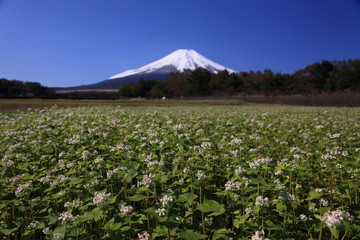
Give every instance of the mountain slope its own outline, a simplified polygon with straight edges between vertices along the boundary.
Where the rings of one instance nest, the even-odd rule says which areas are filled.
[[[204,68],[215,74],[226,69],[230,72],[236,72],[233,70],[225,67],[212,61],[193,50],[179,49],[164,57],[158,60],[139,68],[125,71],[110,77],[106,80],[93,84],[67,88],[66,90],[99,89],[119,89],[123,85],[128,82],[136,82],[141,80],[141,79],[145,80],[149,79],[162,80],[169,76],[172,72],[183,71],[186,69],[194,70],[197,68]],[[63,89],[56,89],[59,90],[65,90]]]
[[[215,74],[223,70],[228,69],[229,72],[236,72],[210,60],[193,50],[179,49],[161,59],[146,65],[137,69],[129,70],[123,72],[113,76],[108,79],[115,79],[137,74],[145,74],[157,71],[160,72],[166,72],[183,71],[186,69],[194,70],[197,68],[204,68]]]

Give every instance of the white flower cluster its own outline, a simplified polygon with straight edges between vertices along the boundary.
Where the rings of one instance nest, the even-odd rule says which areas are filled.
[[[45,183],[47,183],[51,181],[52,176],[48,173],[48,174],[38,179],[38,181],[44,184]]]
[[[155,165],[159,165],[160,163],[156,160],[148,162],[147,166],[150,167],[151,167]]]
[[[333,134],[329,134],[329,138],[332,139],[336,138],[340,138],[341,134],[340,133],[337,133]]]
[[[14,162],[15,161],[10,160],[6,161],[3,165],[4,167],[8,167],[13,165],[16,163]]]
[[[26,184],[19,184],[16,190],[15,189],[15,194],[17,197],[21,197],[23,196],[23,192],[30,188],[31,186],[32,188],[32,184],[28,183],[24,183]]]
[[[8,182],[14,183],[20,180],[24,177],[24,174],[20,174],[22,175],[18,175],[12,178],[8,179]]]
[[[27,227],[31,229],[34,229],[38,226],[39,222],[37,221],[33,221],[35,222],[31,222]]]
[[[160,208],[155,211],[159,216],[165,216],[166,214],[166,209],[164,208]]]
[[[263,237],[264,235],[264,231],[263,230],[261,231],[256,231],[255,233],[251,238],[251,240],[263,240],[264,238]]]
[[[43,234],[47,235],[47,234],[51,233],[51,230],[47,227],[48,228],[43,228],[42,230]]]
[[[53,236],[54,239],[63,239],[64,237],[65,236],[61,233],[55,233]]]
[[[238,176],[239,175],[242,173],[246,172],[245,168],[241,166],[238,166],[236,170],[235,168],[235,172]]]
[[[85,149],[82,153],[82,158],[83,160],[87,160],[89,158],[90,154],[90,152],[86,150]]]
[[[265,164],[269,164],[272,160],[272,158],[266,157],[268,158],[264,158],[257,160]]]
[[[236,181],[228,181],[225,185],[225,189],[227,190],[231,190],[229,191],[240,189],[241,185],[242,184]]]
[[[67,139],[64,140],[65,143],[70,144],[76,144],[80,143],[81,139],[80,135],[75,135],[71,138]]]
[[[255,205],[261,206],[265,205],[269,203],[269,200],[266,196],[265,198],[262,196],[257,196],[256,199]]]
[[[129,213],[133,211],[133,207],[131,206],[122,206],[120,210],[120,212],[125,213],[125,214]]]
[[[278,199],[280,200],[287,201],[296,201],[297,199],[295,195],[294,194],[284,193],[286,192],[281,192],[279,195]]]
[[[205,173],[201,170],[199,170],[196,174],[196,175],[199,181],[200,180],[207,178],[206,177]]]
[[[143,178],[141,182],[141,184],[148,188],[148,186],[149,188],[152,182],[152,180],[155,176],[155,174],[150,173],[148,176],[147,174],[143,176]]]
[[[208,149],[214,147],[214,144],[211,142],[205,142],[201,143],[201,148],[204,149]]]
[[[187,174],[191,172],[191,171],[190,167],[186,167],[183,169],[183,173]]]
[[[242,144],[244,142],[242,140],[237,138],[233,138],[230,143],[229,145],[233,146]]]
[[[150,238],[150,234],[146,232],[145,232],[141,234],[139,232],[138,236],[139,240],[149,240]]]
[[[324,214],[322,219],[320,220],[326,223],[328,227],[336,228],[336,226],[340,225],[342,221],[346,218],[350,221],[354,220],[353,219],[353,215],[352,217],[348,212],[344,212],[338,209],[339,210],[331,211],[331,212],[329,211],[325,213]]]
[[[161,198],[160,199],[161,204],[165,206],[169,204],[168,203],[173,201],[173,197],[171,196],[166,195]]]
[[[125,167],[120,167],[116,168],[112,170],[108,170],[107,173],[107,178],[109,179],[116,173],[120,171],[125,171],[128,169]]]
[[[65,213],[61,213],[58,218],[58,220],[65,221],[72,221],[76,220],[76,217],[72,215],[72,214],[68,212],[63,212]]]
[[[77,199],[78,200],[75,200],[71,202],[66,202],[64,205],[65,208],[77,207],[81,206],[83,202],[82,201]]]
[[[93,198],[93,203],[97,205],[98,204],[100,204],[107,200],[111,195],[111,193],[107,193],[101,192],[100,193],[96,192],[94,197]]]

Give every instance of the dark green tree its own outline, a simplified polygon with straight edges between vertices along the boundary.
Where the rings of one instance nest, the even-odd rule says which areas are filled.
[[[173,72],[175,73],[171,73],[164,81],[164,88],[166,89],[167,93],[173,96],[179,96],[186,95],[189,90],[189,83],[187,79],[183,73],[177,72]]]
[[[202,68],[198,68],[194,70],[193,70],[189,76],[188,78],[189,84],[189,93],[192,95],[196,96],[201,95],[205,95],[210,93],[209,83],[211,79],[212,74],[206,69]]]

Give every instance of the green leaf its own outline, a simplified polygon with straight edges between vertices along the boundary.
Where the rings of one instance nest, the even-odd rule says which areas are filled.
[[[115,231],[120,229],[123,224],[121,223],[115,223],[115,218],[112,218],[112,219],[108,221],[105,225],[103,229],[108,230],[110,230]]]
[[[179,196],[180,198],[185,200],[191,205],[193,202],[198,196],[198,195],[190,193],[185,193]]]
[[[252,178],[251,181],[253,184],[262,184],[267,185],[265,181],[261,176],[257,176],[256,178]]]
[[[94,219],[94,214],[91,212],[87,212],[83,215],[78,217],[77,220],[80,222],[84,222]]]
[[[239,226],[245,223],[247,219],[250,215],[248,214],[244,214],[246,215],[242,215],[239,219],[234,219],[234,226],[237,228],[241,227]]]
[[[65,235],[66,231],[66,226],[64,225],[60,226],[59,226],[56,228],[55,229],[53,233],[60,233],[64,235]]]
[[[319,198],[323,195],[322,194],[317,192],[313,190],[312,189],[309,193],[309,197],[305,200],[321,199]]]
[[[131,229],[131,227],[127,226],[125,226],[121,228],[120,231],[123,232],[127,231]]]
[[[67,230],[67,234],[66,232],[67,237],[71,236],[75,237],[86,233],[85,229],[77,227],[74,227],[69,230]]]
[[[81,183],[81,179],[78,177],[73,176],[69,178],[69,184],[73,185]]]
[[[48,217],[49,221],[48,225],[51,225],[57,222],[57,218],[53,216],[48,216],[47,219]]]
[[[271,221],[272,220],[269,220],[265,221],[265,224],[267,225],[267,229],[272,230],[283,230],[284,228],[279,224],[277,224]]]
[[[17,228],[9,229],[2,229],[1,232],[6,235],[9,235],[17,230],[19,228],[15,227]]]
[[[140,201],[147,198],[148,197],[142,194],[136,194],[133,196],[128,198],[128,200],[133,201]]]
[[[155,239],[157,237],[166,236],[168,233],[168,228],[166,226],[162,225],[158,225],[154,230],[154,232],[153,232],[151,237],[153,238],[151,239]]]
[[[132,179],[138,175],[138,172],[137,171],[133,169],[129,169],[125,175],[124,174],[123,180],[127,181],[128,182],[132,181],[130,180]]]
[[[202,212],[218,212],[222,211],[222,207],[221,206],[217,201],[213,200],[211,200],[205,199],[202,204],[199,204],[196,208]]]
[[[233,233],[232,232],[225,229],[220,229],[216,231],[215,231],[213,236],[212,239],[213,240],[219,239],[223,239],[226,240],[231,238],[225,234]]]
[[[186,240],[195,240],[207,238],[207,235],[202,234],[195,232],[191,230],[187,230],[179,233],[179,237]]]
[[[93,215],[95,220],[96,221],[100,220],[103,216],[103,210],[102,212],[101,208],[96,208],[92,210]]]
[[[339,232],[340,231],[336,230],[336,228],[329,227],[329,229],[331,233],[335,238],[336,239],[338,239],[339,235]]]
[[[107,201],[107,203],[111,204],[116,202],[116,200],[117,196],[115,195],[113,196],[111,196]]]

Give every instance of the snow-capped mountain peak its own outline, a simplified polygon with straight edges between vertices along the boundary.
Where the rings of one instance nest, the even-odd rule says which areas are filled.
[[[179,49],[166,56],[165,57],[137,69],[128,70],[113,76],[108,79],[116,79],[138,74],[143,74],[152,73],[157,71],[162,72],[168,72],[183,71],[186,69],[194,70],[197,68],[204,68],[215,74],[226,69],[231,73],[235,71],[225,67],[212,61],[198,53],[195,50]]]

